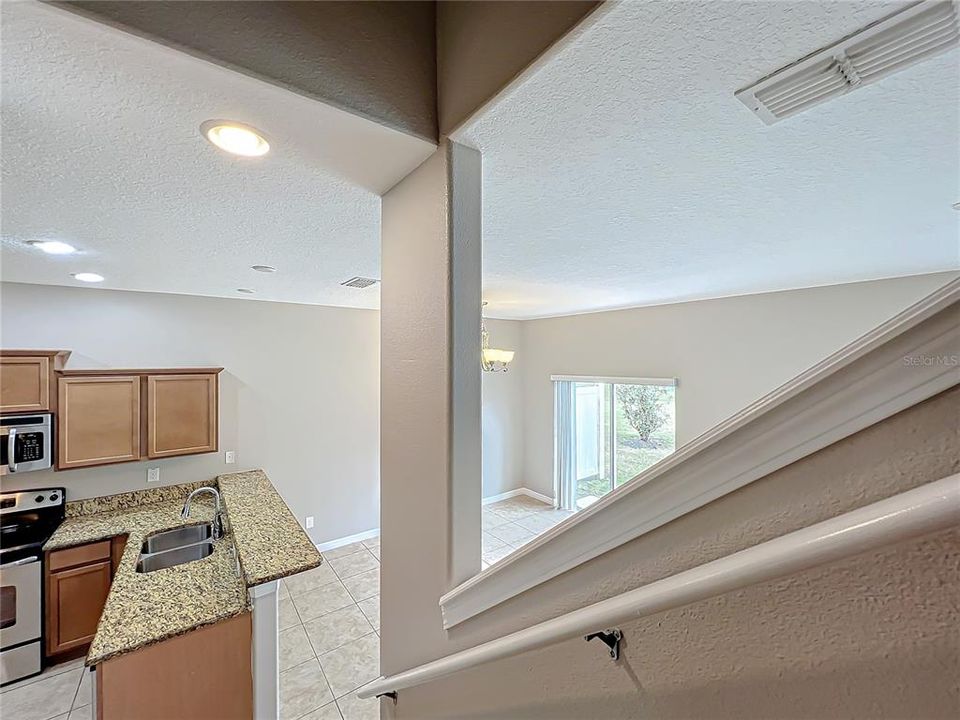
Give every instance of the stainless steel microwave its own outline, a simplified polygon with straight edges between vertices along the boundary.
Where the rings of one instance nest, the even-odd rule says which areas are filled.
[[[25,415],[0,416],[0,464],[5,472],[14,473],[46,469],[52,467],[53,430],[52,415],[47,412]]]

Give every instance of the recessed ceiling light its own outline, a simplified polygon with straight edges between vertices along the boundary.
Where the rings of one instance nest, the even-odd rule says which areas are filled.
[[[263,273],[273,273],[277,271],[277,268],[272,266],[266,265],[255,265],[251,266],[252,270]]]
[[[66,243],[59,241],[49,241],[38,240],[34,241],[28,241],[27,244],[41,250],[45,253],[59,255],[71,254],[76,252],[76,248]]]
[[[201,132],[206,139],[219,148],[232,154],[248,157],[255,157],[265,155],[270,149],[269,144],[259,131],[249,126],[231,121],[217,120],[210,120],[203,123],[200,128]]]
[[[253,294],[256,292],[252,289],[244,288],[239,288],[236,290],[238,293],[249,294]]]
[[[90,283],[96,283],[104,281],[104,277],[96,273],[86,272],[82,272],[78,273],[73,273],[71,276],[80,281]]]

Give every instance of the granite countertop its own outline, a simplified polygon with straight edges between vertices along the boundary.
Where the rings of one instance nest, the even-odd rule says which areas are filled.
[[[252,586],[308,570],[320,565],[320,554],[262,470],[255,470],[218,476],[217,483],[230,520],[247,586]]]
[[[221,476],[217,482],[197,483],[68,503],[67,517],[43,548],[50,551],[125,535],[129,536],[86,660],[90,667],[116,656],[248,611],[250,607],[247,587],[290,575],[318,566],[322,559],[262,470]],[[135,568],[144,538],[157,532],[212,519],[214,503],[209,496],[199,496],[193,504],[190,520],[179,517],[185,496],[197,486],[220,484],[224,501],[226,536],[214,544],[214,552],[207,558],[148,573],[137,573]]]

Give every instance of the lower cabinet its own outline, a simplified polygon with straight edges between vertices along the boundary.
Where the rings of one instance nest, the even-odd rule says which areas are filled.
[[[252,631],[251,613],[240,615],[107,660],[96,666],[96,702],[97,720],[172,720],[210,720],[214,718],[233,720],[253,720]]]
[[[116,538],[49,552],[46,573],[45,650],[47,657],[57,660],[84,654],[92,641],[109,591],[119,557],[116,547],[121,551],[126,538]]]

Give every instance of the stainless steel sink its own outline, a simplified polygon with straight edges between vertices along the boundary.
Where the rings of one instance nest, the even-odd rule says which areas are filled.
[[[186,526],[154,534],[144,540],[135,570],[140,573],[147,573],[203,559],[213,553],[212,523]]]
[[[212,541],[206,541],[151,554],[141,554],[136,566],[136,572],[147,573],[191,562],[202,559],[212,554],[214,549]]]
[[[145,539],[141,548],[141,554],[150,554],[162,552],[177,548],[202,542],[210,539],[212,534],[212,527],[210,523],[191,525],[157,533]]]

